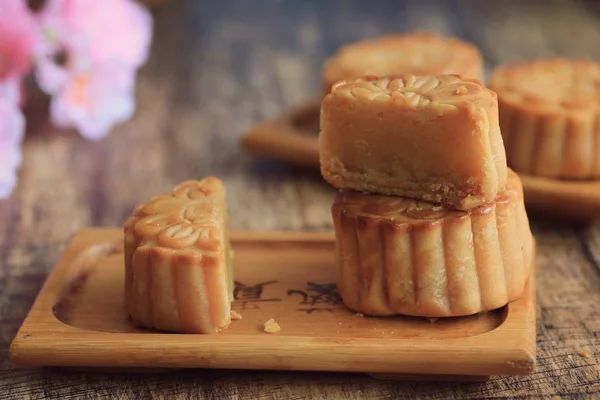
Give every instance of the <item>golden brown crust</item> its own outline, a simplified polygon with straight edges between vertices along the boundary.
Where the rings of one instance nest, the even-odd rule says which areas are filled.
[[[394,195],[441,203],[459,209],[469,209],[494,200],[498,191],[506,182],[506,159],[498,122],[497,95],[484,87],[479,81],[452,75],[427,76],[395,75],[386,77],[364,77],[335,84],[331,93],[324,98],[321,108],[320,158],[322,175],[333,187],[389,195]]]
[[[495,202],[467,211],[448,210],[439,205],[402,198],[340,191],[332,207],[337,247],[338,289],[345,305],[354,311],[370,315],[383,316],[399,314],[428,317],[446,317],[468,315],[498,308],[521,296],[530,273],[533,254],[533,240],[524,206],[522,187],[517,175],[510,170],[507,187],[498,196]]]
[[[176,186],[170,194],[156,196],[149,201],[136,207],[133,216],[126,221],[124,229],[125,240],[126,294],[126,305],[133,322],[140,326],[168,331],[194,333],[213,333],[227,326],[230,321],[230,307],[232,299],[232,280],[229,262],[229,245],[226,232],[227,212],[225,200],[225,189],[221,181],[211,176],[201,181],[186,181]]]
[[[329,92],[334,83],[367,75],[413,74],[420,75],[457,74],[476,79],[482,79],[483,73],[483,59],[478,49],[473,45],[453,37],[443,37],[435,34],[423,32],[415,32],[406,34],[390,35],[342,46],[335,54],[324,63],[322,73],[324,95]]]
[[[489,87],[498,93],[500,112],[500,123],[504,139],[509,166],[519,172],[528,174],[555,178],[578,179],[600,178],[600,152],[598,145],[600,141],[600,64],[592,61],[560,58],[551,58],[497,68],[491,75]]]
[[[474,102],[492,102],[496,100],[495,94],[485,88],[481,82],[475,79],[463,78],[458,75],[425,75],[421,76],[410,74],[403,75],[389,75],[381,77],[370,75],[359,77],[355,79],[340,81],[333,85],[331,92],[337,97],[345,97],[351,100],[362,101],[379,101],[384,102],[394,100],[415,109],[431,108],[443,113]]]

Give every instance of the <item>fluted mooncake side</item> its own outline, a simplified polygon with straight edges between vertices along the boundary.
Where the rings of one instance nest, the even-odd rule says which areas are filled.
[[[452,75],[428,76],[402,75],[383,77],[366,77],[336,84],[331,93],[322,101],[319,143],[321,173],[326,181],[336,188],[406,197],[444,204],[452,208],[469,209],[494,200],[498,191],[504,187],[507,177],[505,152],[498,122],[498,106],[496,94],[485,88],[481,82]]]
[[[508,165],[516,171],[536,176],[570,179],[600,179],[600,64],[592,61],[560,58],[552,58],[504,66],[494,70],[490,78],[489,87],[497,93],[499,101],[500,124],[506,150]]]
[[[233,298],[233,273],[231,263],[231,252],[227,231],[227,209],[225,199],[225,189],[221,181],[212,176],[199,181],[185,181],[174,188],[171,193],[157,196],[135,208],[133,216],[126,221],[124,228],[125,254],[125,286],[126,308],[134,323],[139,326],[173,332],[196,333],[215,333],[229,325],[231,305]]]
[[[494,202],[466,211],[450,210],[436,204],[404,198],[343,191],[338,194],[332,206],[332,211],[336,237],[337,286],[344,304],[352,310],[374,316],[406,315],[428,317],[445,317],[471,315],[482,311],[496,309],[521,296],[531,271],[533,252],[533,238],[524,206],[522,187],[517,175],[510,170],[506,189],[501,191]]]
[[[342,46],[324,64],[322,70],[323,90],[326,95],[335,83],[344,80],[353,79],[366,75],[414,74],[419,75],[456,74],[476,79],[483,79],[483,59],[478,49],[472,44],[454,37],[444,37],[433,33],[423,32],[387,35],[377,38],[360,41]]]

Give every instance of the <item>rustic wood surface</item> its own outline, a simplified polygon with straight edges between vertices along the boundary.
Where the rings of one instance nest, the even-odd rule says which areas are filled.
[[[154,9],[156,20],[156,37],[150,61],[138,80],[138,108],[134,120],[115,129],[110,138],[97,143],[87,142],[71,132],[59,132],[48,123],[45,101],[37,99],[28,106],[28,135],[19,187],[11,198],[0,204],[0,399],[174,398],[246,399],[364,398],[598,398],[600,394],[600,228],[578,228],[542,220],[531,221],[539,246],[537,270],[538,328],[538,368],[532,376],[495,379],[486,383],[424,383],[379,381],[363,375],[314,373],[198,370],[151,375],[86,373],[54,369],[33,370],[14,367],[7,358],[8,347],[43,282],[72,233],[84,226],[119,226],[136,204],[184,179],[216,174],[228,185],[233,229],[331,229],[329,206],[333,192],[315,173],[290,168],[278,162],[257,161],[240,150],[238,140],[242,132],[256,123],[314,98],[320,88],[319,73],[321,61],[342,43],[385,33],[419,28],[458,35],[479,45],[489,65],[555,54],[600,59],[600,7],[597,2],[536,0],[472,1],[343,1],[216,1],[176,0]]]

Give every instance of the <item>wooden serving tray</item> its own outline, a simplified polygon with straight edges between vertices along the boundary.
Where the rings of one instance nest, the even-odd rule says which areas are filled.
[[[318,142],[320,103],[315,101],[285,114],[278,118],[258,125],[242,136],[242,144],[245,149],[257,155],[281,160],[294,165],[316,169],[319,169],[319,153]],[[600,218],[600,181],[568,181],[530,176],[519,174],[523,182],[525,199],[528,211],[554,217],[572,220],[578,222],[594,222]]]
[[[493,375],[520,375],[532,373],[535,365],[536,341],[534,280],[530,280],[526,294],[520,299],[500,309],[475,316],[435,320],[411,317],[373,318],[356,314],[343,307],[334,285],[334,238],[332,233],[263,233],[233,232],[231,236],[235,252],[234,263],[236,281],[234,309],[243,316],[218,335],[171,334],[134,328],[124,311],[122,235],[121,229],[85,229],[76,234],[45,284],[11,346],[10,357],[15,363],[33,366],[56,366],[124,369],[203,368],[263,369],[366,372],[382,379],[425,376],[437,379],[478,380]],[[263,323],[272,318],[281,325],[280,333],[264,333]]]

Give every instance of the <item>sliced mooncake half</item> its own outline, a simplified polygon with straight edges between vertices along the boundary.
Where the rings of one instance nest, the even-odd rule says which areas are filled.
[[[218,178],[208,177],[200,181],[187,181],[180,184],[170,193],[157,196],[135,208],[134,215],[125,222],[125,289],[127,310],[136,325],[166,331],[188,333],[215,333],[229,325],[233,290],[233,274],[231,262],[231,253],[227,231],[227,211],[224,186]]]
[[[493,201],[506,182],[507,176],[506,156],[498,122],[498,106],[496,94],[486,88],[478,81],[452,75],[428,76],[403,75],[383,77],[366,77],[338,83],[324,99],[321,108],[320,157],[323,178],[336,188],[407,197],[443,204],[451,208],[468,209]]]
[[[335,199],[332,210],[336,236],[337,286],[344,304],[354,311],[375,316],[406,315],[428,317],[448,317],[469,315],[498,308],[521,296],[532,270],[534,242],[524,206],[522,186],[517,175],[510,170],[508,184],[493,202],[467,211],[449,210],[440,205],[405,198],[345,191],[340,192]]]

